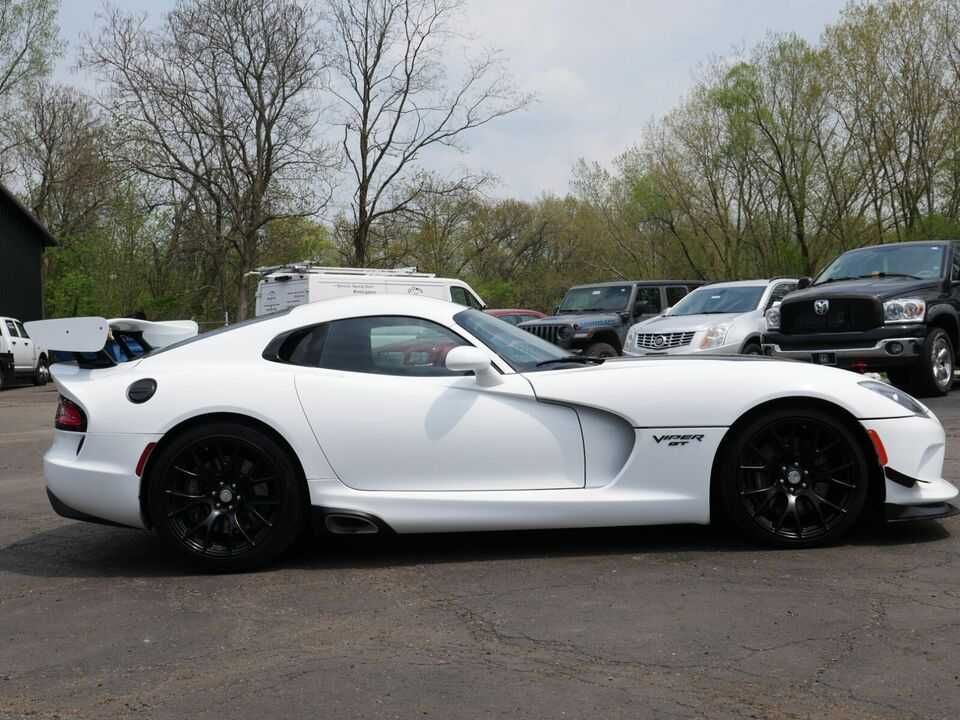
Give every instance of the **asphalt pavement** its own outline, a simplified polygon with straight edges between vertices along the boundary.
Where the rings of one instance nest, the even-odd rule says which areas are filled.
[[[49,509],[43,488],[40,457],[50,441],[56,394],[52,389],[24,388],[0,392],[0,720],[27,718],[551,718],[957,718],[960,711],[960,519],[861,530],[841,546],[803,551],[767,551],[718,530],[694,527],[325,539],[306,543],[275,570],[246,575],[200,575],[183,568],[147,533],[66,521]],[[931,404],[949,431],[947,477],[960,478],[960,392]]]

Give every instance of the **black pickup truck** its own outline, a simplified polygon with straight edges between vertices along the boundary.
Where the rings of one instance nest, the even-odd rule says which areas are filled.
[[[955,353],[960,337],[960,241],[898,243],[865,247],[842,254],[812,281],[801,281],[800,289],[786,296],[780,305],[767,312],[767,330],[764,336],[764,353],[777,357],[793,358],[860,371],[884,371],[893,383],[919,396],[945,395],[950,390],[954,377]]]

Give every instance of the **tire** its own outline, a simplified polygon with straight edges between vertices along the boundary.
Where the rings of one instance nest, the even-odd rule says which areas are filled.
[[[305,527],[309,501],[301,471],[287,449],[267,433],[245,424],[236,422],[215,422],[187,429],[161,448],[150,463],[147,495],[149,515],[161,540],[169,547],[200,567],[211,571],[226,572],[253,570],[273,563],[293,544]]]
[[[619,354],[614,346],[604,342],[598,342],[590,345],[586,348],[584,354],[591,357],[597,357],[601,358],[610,357],[617,357]]]
[[[914,393],[920,397],[936,397],[948,394],[953,384],[953,373],[956,365],[954,348],[947,332],[941,328],[933,327],[928,330],[921,351],[919,364],[910,372],[909,384]]]
[[[720,483],[719,493],[725,515],[745,536],[761,544],[779,547],[810,547],[836,542],[858,521],[866,504],[871,476],[868,458],[853,428],[841,418],[818,409],[798,406],[773,410],[749,421],[725,444],[716,481]]]
[[[33,382],[35,386],[43,386],[47,384],[49,380],[49,368],[47,360],[45,356],[41,356],[38,361],[37,367],[35,369]]]
[[[751,340],[744,345],[741,351],[741,354],[748,355],[762,355],[762,350],[761,346],[758,342]]]

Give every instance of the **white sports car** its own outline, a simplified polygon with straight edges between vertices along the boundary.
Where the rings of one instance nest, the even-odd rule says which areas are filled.
[[[310,526],[335,533],[432,532],[700,523],[724,516],[756,541],[795,547],[835,541],[867,512],[883,512],[891,521],[952,515],[957,489],[941,477],[945,436],[939,421],[920,403],[893,387],[835,368],[748,357],[665,357],[607,360],[575,356],[489,315],[446,302],[406,296],[372,296],[323,301],[199,336],[114,367],[55,366],[53,376],[61,394],[54,443],[43,460],[53,509],[67,517],[154,530],[169,546],[214,569],[249,568],[271,562]],[[106,332],[69,320],[36,323],[32,331],[54,347],[87,351],[103,344]]]

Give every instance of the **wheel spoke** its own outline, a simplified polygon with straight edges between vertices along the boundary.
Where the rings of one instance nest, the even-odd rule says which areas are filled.
[[[767,492],[773,489],[776,487],[772,485],[766,487],[748,490],[744,490],[740,492],[741,496],[747,497]]]
[[[243,528],[238,518],[236,512],[230,516],[235,526],[240,532],[251,547],[255,547],[255,542],[247,533]]]
[[[819,502],[816,499],[814,495],[808,498],[811,504],[814,508],[816,512],[822,528],[827,531],[828,525]]]
[[[204,499],[189,503],[178,509],[172,511],[168,513],[167,517],[172,518],[181,514],[198,506],[202,505],[206,505],[206,499]]]
[[[273,527],[273,523],[266,519],[256,508],[251,506],[246,508],[250,514],[257,518],[261,522],[268,527],[271,528]]]
[[[789,500],[782,513],[776,521],[774,525],[774,531],[779,532],[782,527],[783,523],[790,511],[791,507]]]
[[[741,470],[754,471],[762,471],[767,469],[767,465],[741,465],[740,468]]]
[[[828,475],[831,475],[839,471],[847,469],[853,467],[853,462],[848,462],[836,467],[829,469],[823,472]]]
[[[175,465],[174,469],[180,472],[191,477],[199,477],[199,473],[191,471],[179,466]]]
[[[841,513],[845,513],[848,511],[846,509],[840,506],[821,496],[815,492],[811,495],[815,498],[821,503]]]
[[[168,489],[164,491],[167,495],[183,499],[196,500],[205,499],[206,496],[198,494],[191,494],[173,490]]]
[[[857,485],[840,480],[836,478],[831,477],[829,481],[850,489],[855,489]]]

